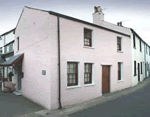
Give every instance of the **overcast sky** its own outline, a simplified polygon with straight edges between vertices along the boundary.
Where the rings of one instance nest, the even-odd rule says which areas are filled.
[[[140,0],[142,1],[136,0],[88,0],[90,1],[84,0],[0,0],[0,35],[14,28],[15,28],[16,25],[22,10],[24,6],[28,6],[31,7],[45,10],[49,10],[57,12],[74,17],[80,19],[90,22],[92,22],[92,14],[94,11],[94,6],[100,6],[104,9],[103,11],[105,15],[105,21],[116,24],[120,21],[123,21],[123,26],[133,28],[142,38],[144,40],[150,45],[150,17],[150,0]]]

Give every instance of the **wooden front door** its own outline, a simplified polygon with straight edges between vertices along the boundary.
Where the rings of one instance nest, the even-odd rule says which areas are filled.
[[[109,92],[110,88],[110,66],[102,66],[102,94],[107,93]]]

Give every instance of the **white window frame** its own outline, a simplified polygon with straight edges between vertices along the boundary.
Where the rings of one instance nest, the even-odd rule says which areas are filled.
[[[117,80],[118,80],[118,82],[121,82],[124,81],[124,65],[123,65],[123,62],[118,62],[121,63],[121,79],[120,80],[118,80],[118,72],[117,72]],[[119,66],[117,65],[117,67]],[[118,63],[117,63],[118,64]],[[117,69],[118,69],[118,68]],[[117,70],[118,71],[118,70]]]
[[[68,80],[67,82],[68,78],[66,81],[67,89],[78,88],[80,88],[81,87],[80,82],[80,62],[78,61],[67,61],[67,63],[70,62],[76,62],[78,65],[78,84],[74,86],[68,86],[67,84]],[[67,66],[66,65],[66,67],[67,67]],[[66,70],[67,70],[67,69],[66,68]],[[67,79],[67,76],[66,77]]]
[[[92,65],[92,80],[90,84],[84,84],[85,88],[87,86],[94,86],[95,84],[95,64],[90,62],[86,62],[83,64],[87,63],[91,63]]]

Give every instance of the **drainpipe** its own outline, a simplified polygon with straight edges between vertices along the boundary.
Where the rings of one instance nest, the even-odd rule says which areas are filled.
[[[61,103],[61,74],[60,76],[61,72],[60,68],[61,70],[60,61],[60,26],[59,22],[60,24],[59,20],[59,16],[57,16],[57,28],[58,34],[57,32],[58,36],[58,78],[59,82],[58,80],[59,84],[58,91],[59,89],[58,93],[59,92],[58,98],[59,104],[59,109],[61,109],[62,108]]]

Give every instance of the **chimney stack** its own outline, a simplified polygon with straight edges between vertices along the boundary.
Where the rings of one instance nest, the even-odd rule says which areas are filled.
[[[104,12],[103,14],[101,6],[96,7],[95,5],[94,9],[93,18],[93,23],[98,24],[102,21],[104,21]]]
[[[123,27],[122,22],[121,20],[121,22],[117,22],[117,25]]]

